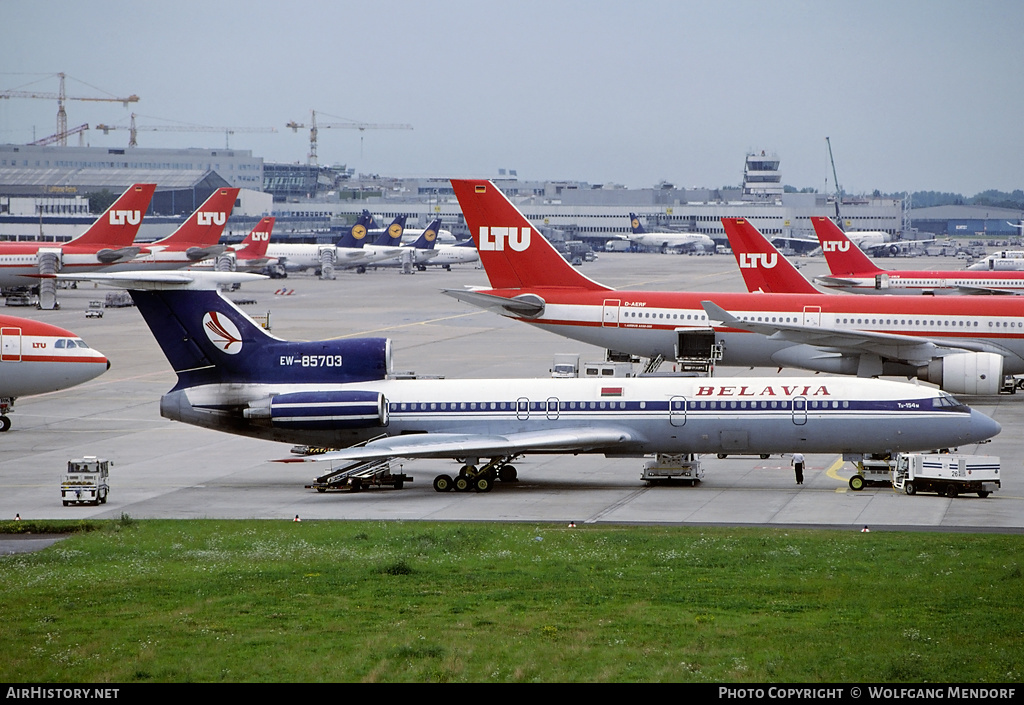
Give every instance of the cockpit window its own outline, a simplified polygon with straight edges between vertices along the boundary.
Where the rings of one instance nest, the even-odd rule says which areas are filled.
[[[964,411],[968,410],[968,407],[951,395],[945,392],[939,392],[939,396],[932,399],[933,408],[944,409],[942,410]]]
[[[70,341],[68,342],[72,342],[80,348],[84,348],[88,349],[90,347],[83,340],[79,339],[75,339],[74,341]]]

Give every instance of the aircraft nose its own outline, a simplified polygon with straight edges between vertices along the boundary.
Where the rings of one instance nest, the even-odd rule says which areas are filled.
[[[1001,431],[1001,425],[993,419],[983,413],[976,410],[972,409],[971,414],[971,430],[972,440],[980,441],[988,439],[998,435]]]

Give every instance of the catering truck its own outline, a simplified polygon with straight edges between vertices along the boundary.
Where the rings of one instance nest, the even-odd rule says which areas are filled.
[[[903,490],[908,496],[921,492],[932,492],[952,498],[964,493],[975,493],[983,499],[1001,487],[999,457],[964,455],[945,453],[902,453],[897,456],[895,464],[892,468],[892,485],[898,490]]]

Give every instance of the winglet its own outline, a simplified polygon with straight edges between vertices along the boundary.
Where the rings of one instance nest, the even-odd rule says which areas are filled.
[[[756,228],[743,218],[721,218],[722,222],[734,254],[749,292],[782,293],[820,293]]]

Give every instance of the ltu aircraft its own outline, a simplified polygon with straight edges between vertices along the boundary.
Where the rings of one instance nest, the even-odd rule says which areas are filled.
[[[631,241],[644,246],[657,249],[663,252],[675,248],[685,251],[693,251],[702,250],[713,253],[715,249],[714,241],[708,236],[703,234],[667,231],[649,232],[644,228],[636,214],[630,212],[631,234],[626,237]]]
[[[1006,375],[1024,373],[1024,302],[1015,297],[856,297],[819,293],[804,279],[805,294],[617,291],[586,278],[564,260],[490,181],[453,180],[453,186],[491,284],[491,289],[445,291],[448,295],[564,336],[612,350],[643,356],[684,357],[698,345],[707,357],[712,343],[720,343],[724,351],[719,365],[753,367],[780,366],[868,377],[882,375],[915,376],[955,393],[997,394]],[[771,273],[781,256],[773,249],[750,253],[741,268]],[[702,303],[712,301],[745,326],[727,325],[707,313]],[[723,219],[727,232],[733,223],[758,232],[741,219]]]
[[[40,283],[40,275],[52,274],[42,262],[46,255],[53,255],[52,270],[68,272],[89,272],[103,269],[119,262],[129,261],[145,250],[133,243],[156,187],[156,184],[133,184],[82,234],[66,243],[0,242],[0,287],[35,286]]]
[[[28,319],[0,315],[0,431],[7,431],[12,423],[7,416],[13,409],[16,398],[47,393],[71,387],[93,379],[109,369],[110,363],[102,353],[92,349],[76,334],[56,326]]]
[[[276,218],[272,216],[268,216],[261,219],[253,229],[239,244],[228,248],[227,255],[232,261],[231,267],[233,271],[248,272],[259,270],[276,261],[276,258],[266,256]],[[218,258],[209,258],[191,265],[189,269],[208,270],[215,269],[217,265]]]
[[[218,243],[238,197],[239,188],[217,188],[195,212],[170,235],[145,246],[146,252],[129,261],[111,266],[104,271],[154,271],[180,269],[222,253],[228,248]]]
[[[1009,271],[946,271],[884,270],[876,266],[830,219],[823,217],[811,217],[812,222],[832,276],[815,278],[815,283],[821,286],[852,293],[885,294],[1015,294],[1024,293],[1024,273]]]
[[[177,384],[160,401],[161,416],[199,426],[262,439],[343,449],[307,459],[359,461],[395,457],[453,458],[465,463],[455,486],[487,491],[496,477],[510,477],[509,461],[524,453],[596,453],[611,456],[676,453],[890,452],[978,443],[1000,432],[999,424],[939,390],[900,382],[819,377],[710,379],[706,378],[530,379],[391,379],[391,341],[381,338],[292,342],[272,337],[217,291],[196,289],[227,280],[216,273],[146,273],[133,282],[127,273],[88,277],[131,289],[131,295],[177,375]],[[439,492],[453,487],[453,478],[440,474],[433,484]]]

